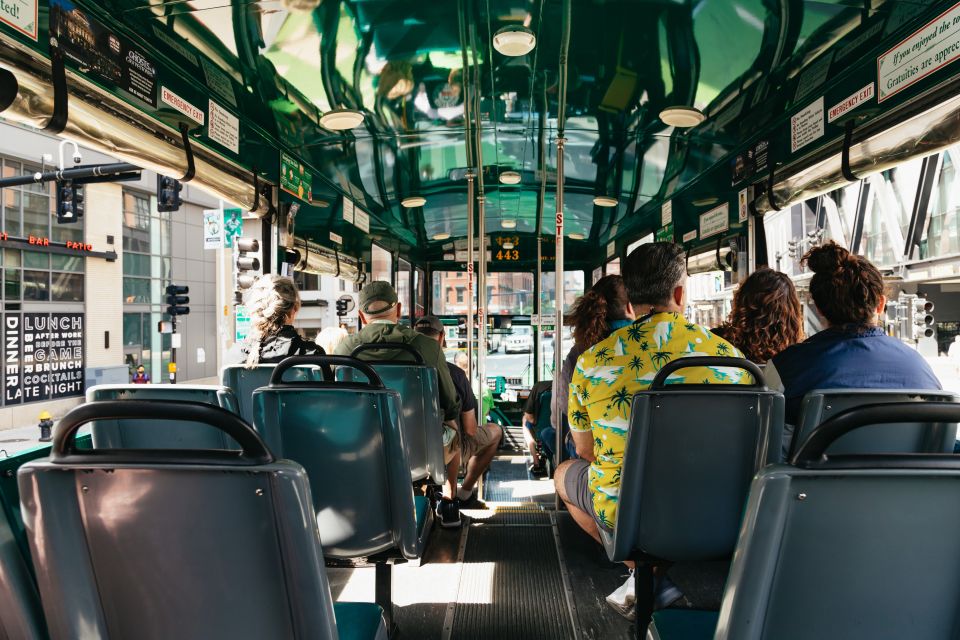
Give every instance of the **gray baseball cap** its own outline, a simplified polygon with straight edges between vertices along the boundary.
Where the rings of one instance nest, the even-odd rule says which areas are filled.
[[[359,295],[359,303],[360,311],[366,314],[374,313],[378,314],[389,310],[398,303],[398,297],[396,292],[392,285],[385,281],[374,281],[364,286]],[[376,306],[375,303],[382,303]],[[371,310],[371,306],[376,308]]]

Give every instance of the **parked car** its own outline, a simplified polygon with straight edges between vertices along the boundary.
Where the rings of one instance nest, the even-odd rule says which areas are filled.
[[[514,326],[511,334],[507,335],[504,341],[504,353],[530,353],[533,348],[533,334],[532,327],[528,326]]]

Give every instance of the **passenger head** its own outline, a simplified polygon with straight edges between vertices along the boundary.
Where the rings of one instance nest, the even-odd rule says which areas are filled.
[[[143,365],[139,365],[136,370],[137,370],[138,373],[144,373],[145,369]],[[958,339],[960,339],[960,336],[958,336]]]
[[[442,322],[435,316],[430,315],[419,318],[414,325],[414,329],[418,332],[437,341],[441,347],[445,347],[445,334]]]
[[[348,336],[348,332],[343,327],[326,327],[319,332],[315,338],[315,343],[321,347],[326,354],[333,354],[340,342]]]
[[[803,340],[803,318],[801,304],[793,283],[786,274],[764,267],[751,274],[741,285],[735,295],[725,337],[742,351],[747,359],[761,363],[767,361],[787,347]]]
[[[623,263],[622,274],[628,298],[637,317],[654,309],[682,312],[684,300],[687,274],[685,253],[680,245],[670,242],[655,242],[641,245],[629,254]]]
[[[469,362],[467,354],[462,351],[458,351],[454,359],[454,364],[465,372],[468,372],[468,366]],[[960,341],[960,336],[958,336],[958,341]]]
[[[250,349],[246,365],[253,368],[259,361],[259,347],[262,340],[279,332],[282,326],[292,324],[300,307],[300,297],[293,279],[273,274],[267,274],[259,277],[245,295],[245,305],[250,316]]]
[[[359,295],[359,313],[364,325],[376,320],[387,320],[393,322],[398,322],[401,315],[401,305],[398,300],[397,293],[390,283],[383,281],[374,281],[364,286]]]
[[[832,326],[852,325],[869,326],[876,324],[877,314],[883,312],[886,302],[884,282],[878,269],[865,258],[854,254],[832,242],[809,250],[802,259],[814,274],[809,285],[812,298],[821,315]]]
[[[620,275],[608,275],[601,278],[573,304],[570,314],[573,326],[573,335],[578,347],[587,348],[603,340],[609,332],[609,326],[612,321],[629,319],[633,319],[633,310],[628,299],[623,279]]]

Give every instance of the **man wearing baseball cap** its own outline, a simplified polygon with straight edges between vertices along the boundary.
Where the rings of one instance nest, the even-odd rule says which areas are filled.
[[[486,470],[496,453],[502,434],[501,428],[493,423],[480,424],[480,408],[465,372],[453,363],[447,361],[446,364],[460,399],[459,438],[460,442],[461,466],[466,464],[466,474],[457,493],[458,501],[467,502],[475,499],[477,481]],[[446,346],[444,327],[439,318],[431,315],[419,318],[414,325],[416,331],[437,341],[442,350]]]
[[[443,498],[437,506],[437,513],[441,526],[447,528],[459,527],[461,523],[457,498],[457,480],[460,463],[460,448],[457,434],[460,402],[441,348],[436,341],[398,323],[402,315],[402,307],[395,290],[387,281],[374,281],[364,286],[359,295],[359,312],[363,327],[359,332],[342,340],[336,349],[337,355],[349,355],[359,345],[394,342],[407,344],[420,353],[426,365],[436,368],[439,391],[439,403],[447,434],[444,440],[447,468],[447,481],[443,487]],[[411,356],[405,352],[386,348],[361,352],[358,357],[362,359],[381,361],[395,360],[399,362],[410,361]]]

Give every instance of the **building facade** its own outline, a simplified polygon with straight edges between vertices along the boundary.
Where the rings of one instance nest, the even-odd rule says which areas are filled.
[[[4,390],[0,405],[0,428],[33,425],[43,409],[58,417],[82,400],[86,388],[96,384],[128,382],[134,366],[143,363],[155,383],[165,381],[172,337],[158,334],[157,323],[165,316],[164,287],[171,282],[190,286],[190,314],[180,319],[181,347],[178,353],[179,382],[217,376],[217,251],[203,251],[202,210],[219,207],[219,202],[186,184],[181,195],[185,203],[178,212],[160,215],[156,210],[156,175],[145,170],[138,181],[84,185],[84,217],[72,224],[57,223],[55,182],[0,188],[0,244],[3,340]],[[55,170],[61,139],[10,124],[0,124],[0,164],[4,178]],[[112,158],[81,147],[82,165],[117,162]],[[67,144],[66,163],[72,167],[73,148]]]

